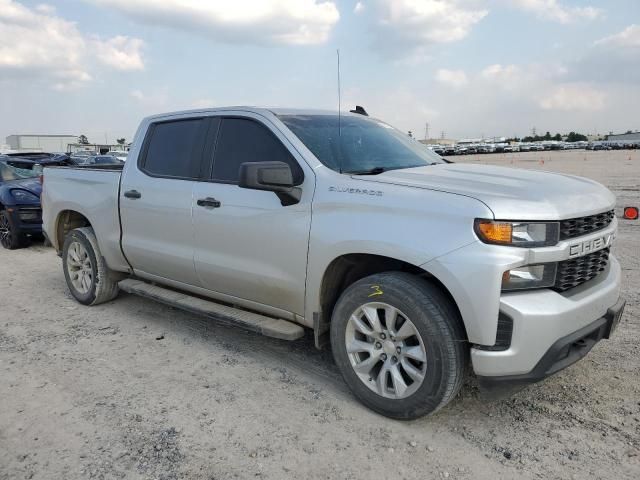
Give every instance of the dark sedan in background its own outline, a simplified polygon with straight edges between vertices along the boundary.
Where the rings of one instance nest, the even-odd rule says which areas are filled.
[[[15,154],[0,155],[0,245],[8,250],[28,246],[31,237],[37,238],[42,237],[42,214],[40,200],[42,189],[39,177],[42,172],[42,168],[46,166],[60,166],[69,165],[73,163],[68,156],[64,155],[41,153],[23,153]]]

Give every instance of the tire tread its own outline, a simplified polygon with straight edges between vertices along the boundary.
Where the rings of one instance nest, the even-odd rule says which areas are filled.
[[[464,327],[459,313],[454,303],[442,290],[440,286],[424,278],[405,272],[392,271],[373,275],[362,279],[349,286],[342,294],[338,300],[334,313],[340,304],[356,294],[364,285],[379,284],[385,285],[385,290],[392,288],[411,298],[427,315],[430,321],[434,322],[441,335],[440,342],[444,343],[442,350],[447,356],[445,363],[450,366],[444,374],[441,386],[443,391],[437,404],[433,405],[426,401],[422,406],[404,411],[394,411],[390,406],[388,410],[374,409],[388,416],[400,419],[413,419],[428,413],[434,413],[449,403],[459,392],[464,381],[468,362],[468,347]],[[339,348],[337,343],[343,334],[332,328],[332,345],[333,349]],[[337,319],[333,318],[331,323],[333,327]],[[363,398],[357,391],[353,391],[358,397]],[[339,368],[342,363],[336,358]],[[401,309],[400,305],[394,305]]]
[[[83,227],[72,230],[67,237],[78,234],[85,238],[93,251],[93,254],[96,260],[96,276],[95,297],[86,304],[92,306],[101,304],[112,300],[118,296],[119,292],[118,282],[123,278],[123,275],[112,271],[108,267],[104,258],[101,254],[93,228],[89,227]]]

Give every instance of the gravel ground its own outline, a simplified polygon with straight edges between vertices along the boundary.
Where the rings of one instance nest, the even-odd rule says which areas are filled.
[[[628,300],[626,314],[614,338],[597,345],[587,358],[550,379],[497,403],[484,403],[472,378],[468,380],[456,401],[435,415],[411,422],[390,421],[365,409],[351,396],[327,353],[314,350],[311,336],[294,343],[268,339],[124,294],[114,302],[89,309],[73,302],[65,286],[60,261],[53,251],[38,244],[21,251],[0,250],[0,479],[97,479],[360,478],[482,479],[543,478],[583,478],[640,479],[640,325],[638,321],[640,273],[640,222],[622,221],[615,251],[624,269],[624,294]],[[616,193],[619,204],[640,204],[640,152],[595,152],[573,151],[455,157],[455,161],[489,163],[574,173],[600,180]]]

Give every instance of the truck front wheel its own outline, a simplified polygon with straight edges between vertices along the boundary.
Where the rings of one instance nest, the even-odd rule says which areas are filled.
[[[355,395],[368,407],[385,416],[400,419],[413,419],[436,411],[454,398],[462,385],[468,353],[461,320],[458,311],[447,296],[435,285],[417,276],[401,272],[388,272],[367,277],[356,282],[345,290],[336,304],[331,320],[331,341],[334,358],[346,382]]]
[[[66,282],[71,293],[78,302],[85,305],[96,305],[114,299],[118,294],[118,285],[119,275],[109,270],[100,252],[95,234],[92,228],[84,227],[73,230],[66,236],[62,253],[63,266]]]

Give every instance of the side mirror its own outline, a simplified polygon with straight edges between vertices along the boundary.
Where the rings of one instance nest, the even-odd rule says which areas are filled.
[[[249,189],[269,191],[275,192],[281,200],[282,205],[289,205],[300,202],[301,194],[301,189],[294,186],[293,174],[290,166],[284,162],[274,161],[266,162],[248,162],[240,165],[239,178],[239,187]]]
[[[274,161],[272,162],[250,162],[241,164],[239,178],[239,187],[260,190],[277,191],[288,190],[294,186],[293,181],[293,175],[290,166],[283,162]]]

